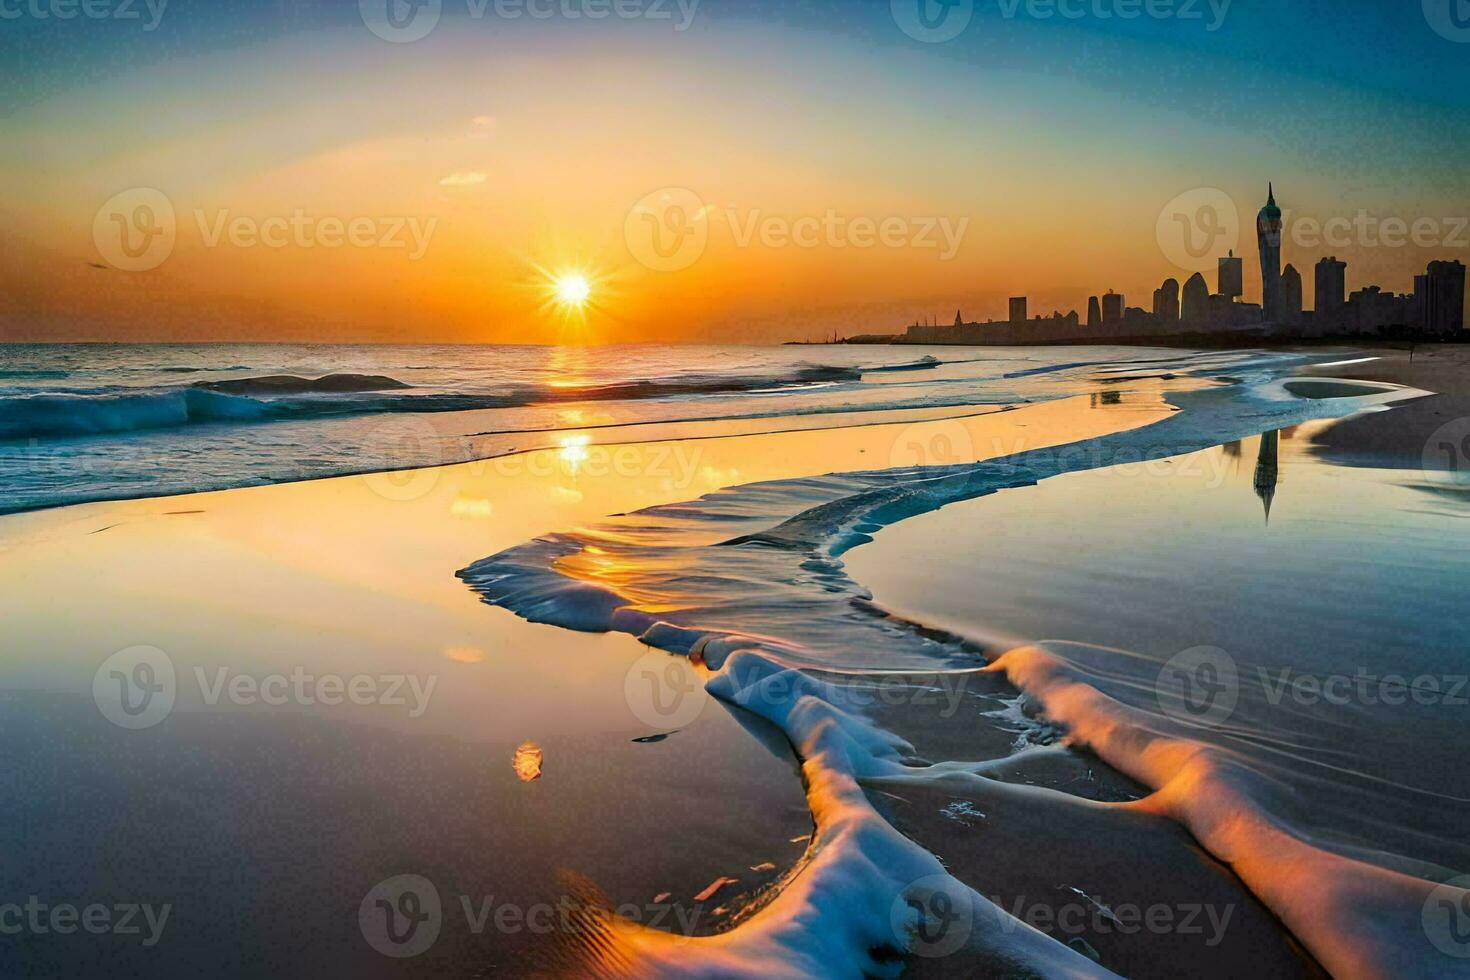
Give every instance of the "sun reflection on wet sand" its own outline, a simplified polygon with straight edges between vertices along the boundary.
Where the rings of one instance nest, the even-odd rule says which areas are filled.
[[[513,767],[520,780],[528,782],[539,778],[542,774],[542,766],[543,754],[541,748],[532,741],[523,742],[516,750],[512,762]]]
[[[590,436],[583,434],[563,436],[558,439],[559,448],[557,452],[559,458],[566,465],[572,476],[576,476],[581,463],[588,459],[589,453],[587,447],[590,441]]]
[[[454,646],[444,649],[444,656],[453,662],[468,664],[478,663],[484,660],[484,652],[478,648],[467,646]]]
[[[1096,437],[1161,420],[1173,412],[1158,387],[1147,391],[1107,392],[1108,398],[1082,396],[1031,405],[1017,411],[910,423],[903,422],[852,430],[837,430],[821,433],[826,450],[835,454],[840,446],[848,446],[847,458],[860,462],[866,457],[852,454],[857,449],[873,448],[870,467],[972,462]],[[689,614],[692,608],[717,608],[731,600],[726,583],[702,592],[686,586],[677,603],[667,603],[661,588],[670,571],[688,560],[688,545],[711,543],[732,532],[711,526],[677,526],[671,535],[643,526],[643,518],[633,515],[577,529],[578,546],[557,557],[553,565],[561,576],[598,586],[639,612],[653,614]],[[585,435],[563,436],[558,456],[570,466],[586,454]],[[1187,387],[1204,387],[1196,380]],[[716,485],[736,482],[733,477]]]

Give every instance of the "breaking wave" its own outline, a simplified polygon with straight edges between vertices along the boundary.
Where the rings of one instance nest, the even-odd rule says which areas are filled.
[[[595,385],[548,385],[509,387],[487,391],[423,391],[389,376],[333,373],[316,379],[284,375],[197,382],[186,386],[107,391],[102,393],[48,393],[0,397],[0,440],[87,436],[225,422],[240,423],[382,413],[444,413],[575,402],[626,401],[768,391],[858,381],[870,368],[808,365],[781,374],[748,376],[696,373]],[[919,370],[941,363],[929,356],[909,364],[886,366],[871,370]]]

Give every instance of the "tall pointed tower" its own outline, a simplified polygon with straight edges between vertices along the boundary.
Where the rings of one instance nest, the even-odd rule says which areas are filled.
[[[1262,301],[1264,320],[1267,325],[1279,323],[1281,315],[1281,243],[1282,221],[1281,212],[1274,199],[1274,186],[1268,182],[1268,201],[1258,214],[1257,224],[1258,246],[1262,277]]]

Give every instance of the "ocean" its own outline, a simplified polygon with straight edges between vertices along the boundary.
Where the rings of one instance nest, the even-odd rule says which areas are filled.
[[[86,501],[174,494],[485,458],[547,444],[557,430],[696,420],[726,421],[817,416],[816,424],[842,424],[850,413],[1019,403],[1069,392],[1069,371],[1127,361],[1123,349],[1061,348],[1062,353],[952,350],[940,356],[920,349],[830,346],[769,348],[636,346],[601,348],[502,346],[149,345],[0,345],[0,513]]]

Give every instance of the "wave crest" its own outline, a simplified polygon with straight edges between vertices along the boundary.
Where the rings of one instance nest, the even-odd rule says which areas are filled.
[[[116,434],[218,422],[259,422],[346,415],[389,413],[437,413],[497,409],[540,404],[689,397],[725,393],[756,393],[766,390],[857,381],[865,371],[861,368],[806,365],[782,374],[739,376],[697,373],[586,386],[535,385],[492,391],[408,392],[415,387],[389,376],[341,373],[314,378],[280,375],[194,382],[188,385],[96,394],[56,393],[0,397],[0,440]],[[909,367],[930,367],[927,360]]]

